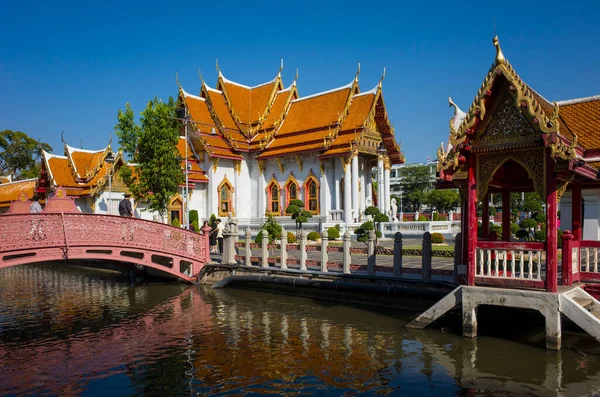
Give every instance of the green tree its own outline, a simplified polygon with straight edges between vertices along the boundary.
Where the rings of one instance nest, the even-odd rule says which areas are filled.
[[[444,213],[448,210],[456,208],[460,205],[460,197],[457,190],[433,190],[426,193],[425,198],[425,203],[436,209],[436,211],[440,213]]]
[[[179,132],[180,128],[175,113],[176,103],[172,97],[166,103],[156,97],[150,101],[141,115],[139,126],[134,123],[128,123],[132,112],[128,112],[127,107],[124,113],[120,111],[121,120],[117,123],[117,128],[128,128],[117,133],[124,137],[124,145],[128,145],[127,140],[136,135],[137,147],[133,152],[132,160],[137,165],[134,173],[130,167],[121,167],[119,172],[125,183],[136,199],[149,201],[148,209],[164,213],[172,196],[177,192],[179,186],[183,181],[183,174],[181,170],[180,157],[176,147],[179,139]],[[124,146],[123,151],[131,151],[131,147]]]
[[[115,126],[115,130],[118,138],[118,142],[123,152],[129,159],[133,158],[136,151],[140,134],[140,126],[136,124],[133,110],[132,110],[129,102],[126,102],[124,111],[118,110],[117,123]]]
[[[355,234],[357,234],[357,241],[362,242],[368,242],[368,234],[370,230],[375,230],[376,240],[376,245],[380,237],[381,239],[382,233],[378,230],[380,230],[380,223],[389,221],[389,217],[381,212],[376,206],[370,206],[365,209],[365,215],[372,216],[373,219],[363,223],[359,228],[355,229]]]
[[[15,180],[34,178],[39,175],[41,163],[39,159],[41,149],[50,152],[52,151],[52,147],[46,143],[36,140],[30,137],[25,133],[18,131],[5,130],[0,133],[0,174],[5,175],[12,174]]]
[[[308,218],[312,218],[312,213],[304,209],[305,207],[304,202],[300,200],[292,200],[287,208],[286,207],[285,213],[291,214],[291,218],[296,221],[296,229],[301,228],[303,223],[307,222]]]
[[[410,211],[418,211],[425,202],[425,192],[431,190],[432,184],[432,180],[429,167],[425,166],[407,166],[397,171],[402,178],[401,186],[404,193],[403,196],[403,206]]]

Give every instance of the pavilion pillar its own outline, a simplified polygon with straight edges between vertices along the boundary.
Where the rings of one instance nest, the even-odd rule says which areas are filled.
[[[468,171],[466,195],[467,197],[467,209],[466,218],[467,233],[468,235],[466,248],[467,254],[467,281],[469,286],[475,285],[475,268],[476,254],[477,232],[478,223],[477,218],[477,201],[476,178],[476,158],[475,154],[470,153],[468,161]]]
[[[554,161],[550,155],[546,154],[546,204],[547,227],[546,232],[546,288],[548,292],[557,292],[558,279],[557,278],[557,190],[556,177],[554,171]]]
[[[359,179],[358,164],[358,155],[356,154],[352,156],[351,164],[352,182],[352,187],[351,185],[352,190],[351,195],[352,193],[352,201],[353,217],[358,221],[360,209],[359,202],[359,194],[358,183]]]
[[[502,191],[502,240],[506,241],[510,241],[511,234],[510,221],[511,217],[510,206],[510,189],[505,187]]]
[[[390,179],[391,164],[388,156],[384,160],[384,197],[385,195],[384,204],[384,214],[389,215],[391,207]]]
[[[351,171],[350,162],[345,159],[342,159],[344,166],[344,222],[347,224],[353,222],[352,217],[351,194],[351,187],[352,179]]]
[[[482,205],[482,231],[481,236],[484,240],[489,238],[489,193],[486,193],[483,200]]]
[[[468,253],[467,249],[468,233],[468,224],[467,199],[467,195],[462,195],[461,198],[461,245],[462,249],[461,260],[461,264],[466,265],[468,262]]]
[[[572,195],[572,230],[573,240],[578,241],[582,239],[582,198],[581,185],[577,184],[573,184],[571,189]]]
[[[377,182],[378,186],[377,187],[378,208],[382,213],[386,210],[384,208],[384,204],[383,175],[383,156],[379,154],[377,165]]]

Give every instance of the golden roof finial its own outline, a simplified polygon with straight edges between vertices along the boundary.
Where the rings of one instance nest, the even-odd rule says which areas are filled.
[[[280,67],[279,72],[280,74],[283,69],[284,67],[284,62],[283,57],[280,57]]]
[[[181,85],[178,78],[178,70],[176,73],[176,82],[179,88],[182,89]]]
[[[505,57],[502,52],[499,42],[498,36],[496,34],[493,39],[493,43],[496,48],[496,56],[495,61],[496,65],[503,64],[505,63]]]
[[[296,68],[296,72],[294,82],[296,82],[298,78],[298,68]]]

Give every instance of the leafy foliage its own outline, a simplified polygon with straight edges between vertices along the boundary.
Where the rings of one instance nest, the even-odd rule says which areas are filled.
[[[440,244],[444,242],[444,237],[442,234],[438,233],[432,233],[431,236],[431,242],[435,244]]]
[[[0,174],[5,175],[12,174],[15,180],[34,178],[38,176],[40,170],[41,162],[35,160],[38,158],[40,150],[42,149],[48,152],[52,152],[52,147],[46,143],[34,139],[20,131],[3,130],[0,134]]]
[[[174,218],[171,223],[173,225],[171,226],[179,227],[181,226],[180,222],[178,218]]]
[[[307,240],[312,241],[317,241],[321,239],[321,237],[319,233],[315,231],[310,231],[307,236]]]
[[[199,232],[200,230],[199,224],[197,220],[196,220],[192,222],[191,221],[190,226],[191,230],[196,231],[194,232]]]
[[[363,223],[360,227],[355,229],[354,232],[357,236],[357,241],[366,243],[368,240],[369,231],[374,230],[374,225],[373,221],[368,221]]]
[[[124,151],[133,155],[133,162],[138,164],[134,175],[130,167],[121,167],[119,172],[124,182],[137,200],[148,200],[148,209],[164,213],[169,203],[170,198],[177,192],[179,186],[183,181],[183,174],[181,170],[179,154],[176,148],[179,138],[179,127],[175,112],[176,104],[171,96],[166,104],[156,97],[150,101],[141,115],[139,127],[133,120],[133,111],[126,105],[125,112],[119,112],[118,122],[115,127]],[[137,146],[132,146],[135,139]]]
[[[339,239],[340,237],[340,231],[335,227],[329,227],[327,231],[328,235],[328,239],[331,240]]]
[[[525,218],[519,223],[520,227],[525,229],[536,228],[538,224],[534,219],[530,218]]]
[[[273,215],[268,215],[266,222],[261,226],[261,229],[258,234],[256,240],[258,243],[262,243],[262,235],[263,231],[268,233],[269,238],[269,242],[271,243],[276,240],[281,238],[282,229],[281,225],[278,224]]]
[[[199,224],[199,220],[198,211],[196,210],[190,210],[189,215],[189,220],[190,224],[196,222],[196,224]]]
[[[426,219],[425,215],[421,215],[423,214],[419,215],[418,220],[420,222],[422,222],[427,221],[427,217]]]
[[[460,198],[459,194],[457,190],[432,190],[427,192],[425,196],[425,203],[431,206],[438,212],[444,213],[448,210],[453,209],[460,206]]]
[[[295,244],[297,240],[295,234],[291,232],[288,232],[287,235],[288,243],[293,244]]]
[[[303,200],[292,200],[287,208],[286,207],[285,213],[291,214],[291,218],[296,221],[296,228],[302,227],[302,223],[308,222],[308,218],[312,218],[312,213],[304,209],[305,207]]]

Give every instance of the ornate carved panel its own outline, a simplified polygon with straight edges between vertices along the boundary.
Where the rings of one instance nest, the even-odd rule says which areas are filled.
[[[479,154],[477,157],[477,169],[476,174],[477,182],[477,197],[480,202],[484,197],[487,192],[489,183],[492,179],[494,174],[499,167],[508,160],[512,160],[518,163],[524,167],[533,181],[535,191],[543,198],[545,195],[545,161],[546,157],[544,148],[534,148],[536,149],[509,151],[511,152],[498,152],[487,154]]]
[[[476,139],[473,144],[474,148],[486,147],[491,146],[500,148],[507,144],[511,147],[520,146],[529,146],[535,143],[541,134],[535,130],[524,115],[515,107],[514,100],[507,92],[501,101],[496,111],[486,129],[479,139]]]

